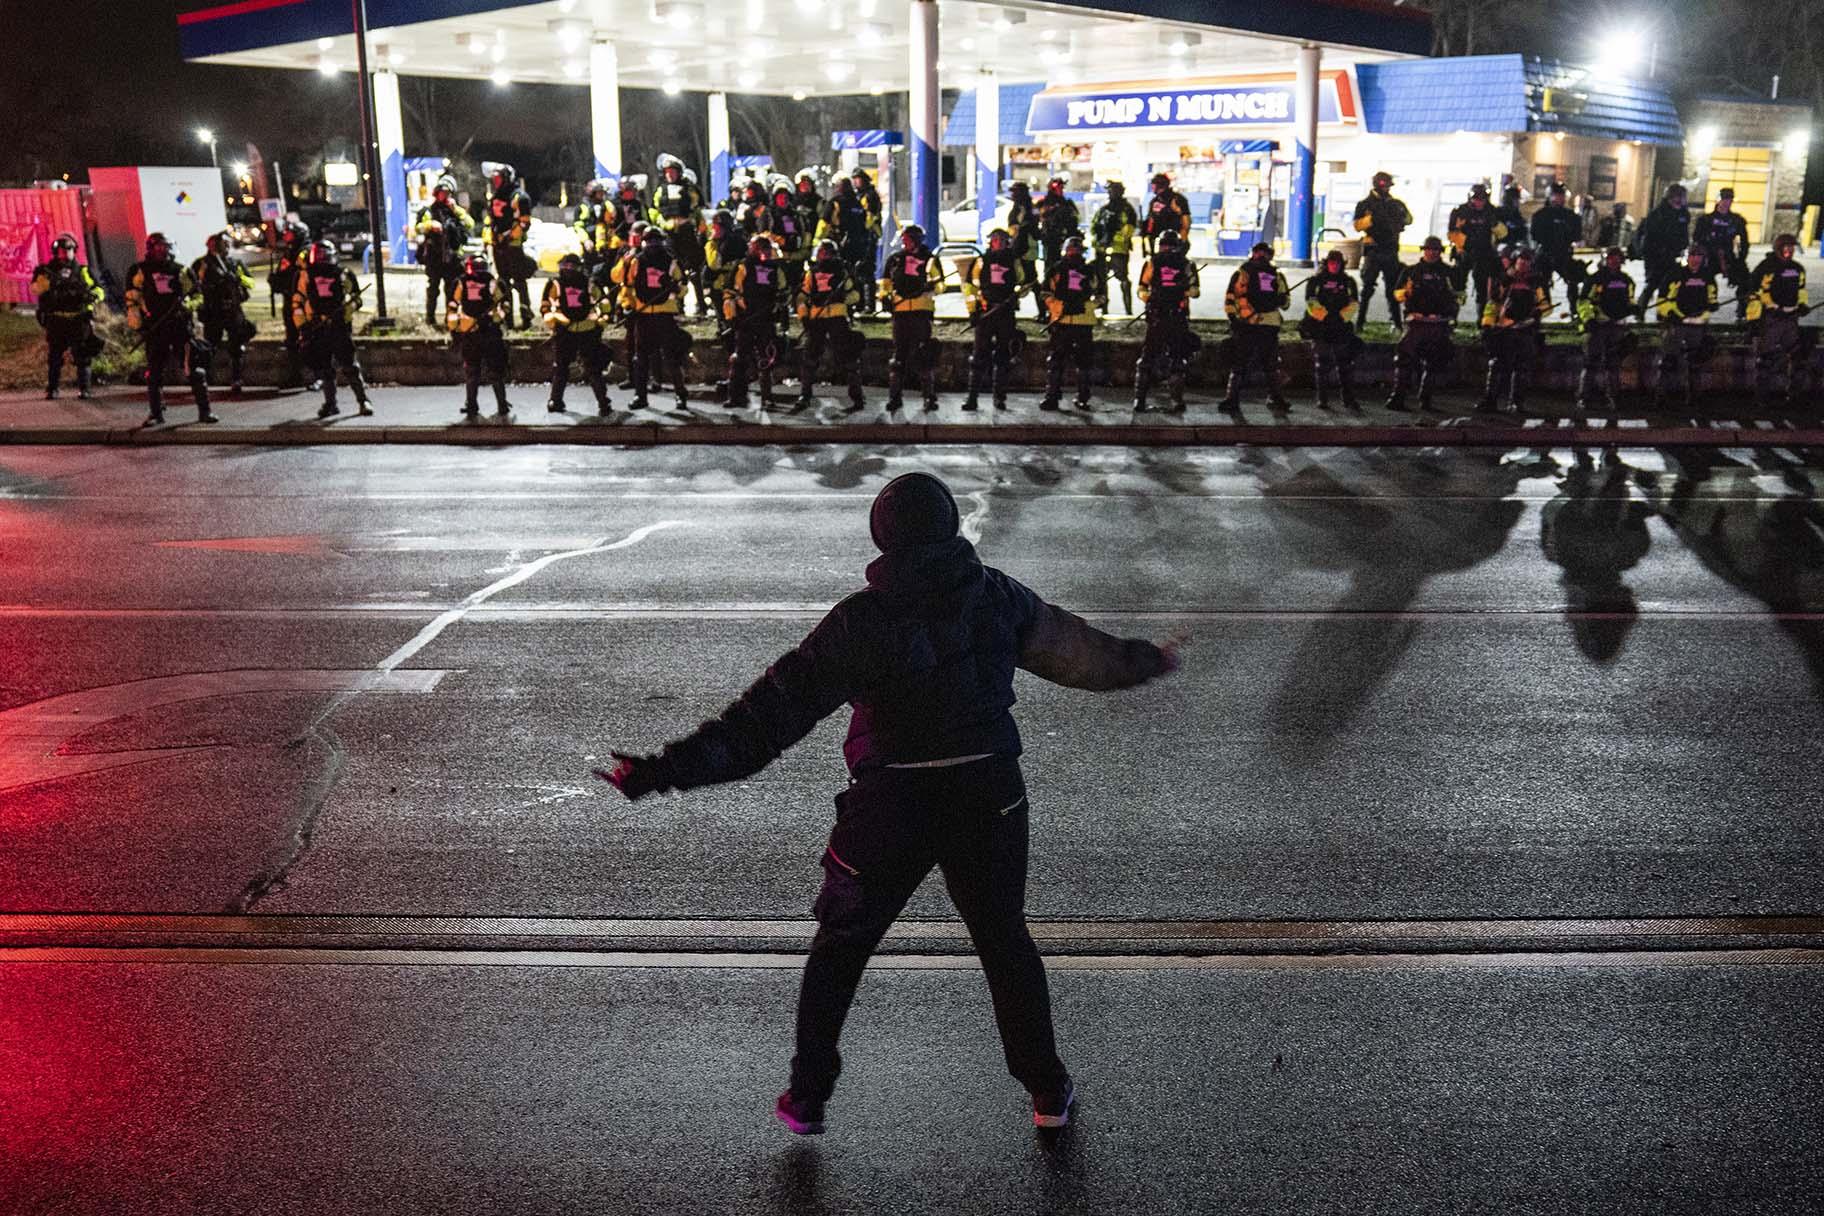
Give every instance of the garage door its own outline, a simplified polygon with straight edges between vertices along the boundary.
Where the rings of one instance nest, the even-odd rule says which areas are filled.
[[[1732,148],[1718,147],[1711,154],[1706,208],[1712,206],[1720,190],[1729,186],[1735,190],[1734,210],[1746,221],[1750,243],[1759,243],[1766,239],[1764,232],[1771,194],[1772,148]]]

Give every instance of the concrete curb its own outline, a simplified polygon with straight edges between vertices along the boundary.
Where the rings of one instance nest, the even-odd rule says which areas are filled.
[[[1321,447],[1438,446],[1521,447],[1539,446],[1824,447],[1824,429],[1508,426],[1452,420],[1435,425],[1385,426],[1229,425],[1026,425],[837,423],[818,426],[776,426],[743,422],[670,424],[649,423],[541,425],[488,423],[395,427],[319,427],[305,424],[255,428],[186,424],[156,429],[132,428],[53,427],[0,429],[0,445],[85,445],[164,446],[213,445],[294,446],[397,444],[476,446],[567,445],[640,447],[686,445],[872,444],[1170,447],[1201,446],[1317,446]]]

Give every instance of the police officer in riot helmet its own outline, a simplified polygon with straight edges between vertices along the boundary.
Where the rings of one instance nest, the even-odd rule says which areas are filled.
[[[1746,221],[1733,208],[1735,191],[1731,186],[1719,190],[1713,210],[1693,220],[1691,242],[1705,248],[1707,264],[1736,292],[1736,320],[1744,320],[1757,287],[1750,276],[1748,263],[1749,237]]]
[[[759,233],[749,241],[747,252],[737,267],[723,304],[724,318],[730,332],[726,406],[732,409],[746,408],[751,380],[757,370],[760,383],[760,409],[774,409],[772,393],[775,367],[784,347],[778,329],[778,316],[790,293],[775,243],[767,236]]]
[[[1310,344],[1313,360],[1313,373],[1319,409],[1330,409],[1331,380],[1336,380],[1345,409],[1360,412],[1353,382],[1353,366],[1360,341],[1351,325],[1361,306],[1357,285],[1346,269],[1346,260],[1341,250],[1333,249],[1326,254],[1318,270],[1308,279],[1304,289],[1306,312],[1298,331]]]
[[[847,379],[850,413],[863,409],[864,401],[860,373],[861,335],[851,324],[850,313],[859,303],[860,295],[853,276],[834,239],[819,240],[812,258],[806,267],[796,312],[803,323],[803,342],[800,355],[800,408],[811,405],[812,390],[826,351],[831,357],[837,373]]]
[[[241,393],[245,353],[256,327],[245,316],[244,305],[252,296],[253,279],[244,264],[232,255],[232,239],[228,232],[209,235],[206,254],[192,264],[191,271],[198,285],[202,338],[212,351],[225,350],[230,358],[231,395],[238,397]]]
[[[1690,218],[1687,190],[1682,184],[1673,183],[1666,191],[1660,203],[1651,210],[1636,229],[1633,240],[1635,252],[1645,264],[1645,278],[1639,304],[1642,314],[1657,292],[1662,295],[1678,274],[1680,260],[1690,242]],[[1711,265],[1713,275],[1717,267]]]
[[[478,390],[484,378],[490,383],[500,417],[508,417],[511,407],[507,397],[506,382],[508,352],[502,328],[511,316],[512,302],[505,286],[494,274],[485,257],[470,254],[466,259],[446,311],[446,326],[461,357],[464,369],[465,400],[462,413],[471,422],[479,416]]]
[[[694,292],[699,314],[708,314],[704,279],[705,261],[701,232],[703,201],[702,193],[681,160],[671,154],[661,154],[657,161],[660,178],[653,188],[649,218],[664,231],[669,249],[667,256],[675,261],[680,275]]]
[[[1532,217],[1531,234],[1539,252],[1537,272],[1549,282],[1555,277],[1562,279],[1566,286],[1567,298],[1574,301],[1580,292],[1582,265],[1574,255],[1574,250],[1583,238],[1583,223],[1578,213],[1566,205],[1567,192],[1563,182],[1553,182],[1548,191],[1548,201]]]
[[[463,271],[463,248],[476,229],[473,218],[456,201],[457,184],[454,178],[446,174],[439,178],[433,190],[432,202],[420,213],[416,228],[419,239],[418,258],[426,277],[426,323],[435,326],[444,321],[438,303],[453,300],[457,282]]]
[[[168,369],[175,364],[184,370],[197,406],[199,423],[217,422],[210,408],[207,380],[208,348],[195,336],[192,303],[198,293],[193,273],[176,259],[174,247],[162,232],[153,232],[146,239],[144,258],[129,268],[126,280],[127,325],[141,337],[146,360],[149,411],[147,426],[164,422],[162,387]]]
[[[1395,353],[1395,385],[1385,404],[1392,411],[1406,411],[1407,394],[1416,384],[1421,409],[1431,409],[1438,380],[1449,374],[1455,355],[1450,333],[1463,303],[1462,285],[1453,270],[1443,262],[1444,242],[1434,234],[1423,241],[1420,260],[1404,269],[1392,295],[1405,311],[1406,327]]]
[[[1625,252],[1617,246],[1607,249],[1601,266],[1582,279],[1582,290],[1576,305],[1576,314],[1585,339],[1584,357],[1577,390],[1576,407],[1580,412],[1592,406],[1598,389],[1610,413],[1610,423],[1614,425],[1620,386],[1621,365],[1627,352],[1629,323],[1635,314],[1635,282],[1624,271]]]
[[[1147,399],[1150,386],[1162,369],[1167,379],[1170,395],[1168,412],[1179,413],[1184,411],[1184,380],[1197,345],[1189,327],[1191,300],[1200,295],[1200,279],[1196,264],[1189,259],[1183,236],[1170,229],[1160,235],[1154,253],[1142,262],[1139,287],[1147,327],[1135,371],[1134,412],[1139,413],[1153,410]]]
[[[277,234],[277,251],[268,279],[270,292],[285,301],[290,300],[308,257],[310,231],[297,221],[286,222]],[[281,308],[288,369],[287,387],[304,381],[305,365],[298,333],[292,320],[290,307]],[[315,392],[319,387],[318,380],[312,379],[305,385],[306,391]]]
[[[1692,245],[1685,250],[1684,264],[1675,266],[1662,285],[1657,309],[1661,338],[1652,406],[1657,410],[1665,407],[1669,390],[1676,381],[1682,385],[1681,406],[1692,409],[1695,368],[1703,362],[1712,344],[1708,330],[1708,321],[1717,304],[1716,274],[1702,246]]]
[[[681,260],[674,255],[664,231],[649,227],[642,237],[637,254],[615,266],[615,282],[624,289],[624,303],[628,316],[628,341],[634,396],[630,409],[647,409],[649,384],[655,375],[671,383],[680,413],[689,407],[684,373],[691,338],[679,323],[686,280]]]
[[[1492,281],[1481,321],[1482,335],[1487,359],[1485,386],[1477,408],[1484,411],[1496,410],[1504,402],[1509,413],[1522,413],[1533,370],[1543,346],[1542,323],[1551,308],[1549,277],[1542,279],[1534,273],[1532,249],[1524,245],[1511,245],[1505,252],[1506,269]]]
[[[541,319],[552,334],[553,370],[546,411],[553,413],[567,412],[565,398],[571,367],[579,362],[602,416],[611,413],[604,372],[609,360],[603,334],[609,315],[606,287],[577,253],[566,253],[560,258],[557,275],[547,281],[540,303]]]
[[[926,245],[924,229],[916,224],[909,224],[900,231],[901,247],[887,257],[878,286],[878,296],[892,314],[893,353],[889,365],[887,411],[892,412],[901,408],[903,383],[911,376],[922,384],[924,408],[929,412],[937,409],[935,344],[932,337],[936,290],[946,277],[942,263]]]
[[[1051,412],[1060,409],[1062,387],[1066,370],[1075,370],[1076,389],[1075,406],[1088,409],[1091,399],[1094,364],[1094,329],[1097,319],[1095,302],[1099,289],[1099,275],[1086,258],[1086,243],[1080,231],[1066,238],[1059,259],[1044,278],[1045,306],[1050,318],[1046,392],[1038,408]]]
[[[103,346],[93,329],[93,310],[103,302],[103,293],[88,269],[78,259],[78,242],[72,234],[62,233],[54,240],[50,260],[34,268],[31,285],[37,303],[36,318],[46,334],[48,359],[46,400],[58,398],[62,367],[66,352],[76,368],[79,398],[91,398],[91,363]]]
[[[490,247],[495,272],[503,284],[519,300],[519,328],[530,328],[534,322],[528,283],[536,267],[525,248],[533,217],[533,205],[529,194],[524,190],[514,167],[505,163],[491,165],[489,178],[491,190],[484,227],[485,238]]]
[[[1232,274],[1225,296],[1225,313],[1229,319],[1232,355],[1227,390],[1218,408],[1232,414],[1240,411],[1241,393],[1249,369],[1259,369],[1267,387],[1269,408],[1282,413],[1292,408],[1280,389],[1278,346],[1284,308],[1290,307],[1290,288],[1285,277],[1273,263],[1273,247],[1264,241],[1253,245],[1249,259]]]
[[[372,413],[354,342],[354,319],[360,305],[361,285],[353,270],[339,266],[334,243],[326,240],[315,243],[288,304],[299,331],[304,355],[321,383],[324,399],[318,418],[328,418],[340,412],[337,402],[337,367],[345,368],[361,416]]]
[[[1809,312],[1805,267],[1796,259],[1797,238],[1789,233],[1777,236],[1767,257],[1754,269],[1744,291],[1751,293],[1746,312],[1753,331],[1756,360],[1755,393],[1757,404],[1771,405],[1776,397],[1782,408],[1790,408],[1795,400],[1795,381],[1805,380],[1803,365],[1814,344],[1804,341],[1799,320]]]
[[[1027,281],[1034,284],[1034,297],[1038,315],[1042,318],[1047,314],[1043,298],[1043,283],[1039,275],[1038,264],[1041,236],[1038,210],[1026,181],[1016,179],[1009,184],[1010,204],[1007,225],[1012,234],[1013,247],[1023,264],[1023,271]]]
[[[1061,254],[1064,241],[1081,226],[1078,207],[1066,194],[1066,178],[1055,174],[1050,178],[1045,195],[1036,203],[1036,207],[1045,271],[1047,275]]]
[[[1006,410],[1008,371],[1017,348],[1023,345],[1015,313],[1019,296],[1031,286],[1025,275],[1025,264],[1014,248],[1013,238],[1005,228],[998,227],[989,232],[987,249],[971,266],[964,290],[973,333],[969,390],[962,407],[966,411],[978,411],[980,391],[990,388],[995,409]]]
[[[1392,296],[1402,270],[1399,254],[1401,233],[1413,223],[1413,217],[1407,205],[1392,194],[1393,176],[1381,170],[1373,175],[1371,192],[1355,205],[1353,228],[1362,234],[1362,273],[1359,308],[1354,312],[1354,326],[1358,334],[1365,326],[1369,303],[1373,299],[1377,285],[1382,285],[1388,294],[1390,320],[1396,331],[1402,326],[1399,303]]]
[[[1138,231],[1139,217],[1132,203],[1126,199],[1124,184],[1118,180],[1107,182],[1107,200],[1091,221],[1091,239],[1098,260],[1105,267],[1105,277],[1098,305],[1106,309],[1108,303],[1107,282],[1111,278],[1120,285],[1124,312],[1132,313],[1133,293],[1130,271],[1130,261],[1133,243]]]
[[[1490,194],[1487,184],[1478,182],[1472,187],[1467,201],[1453,209],[1449,218],[1449,237],[1453,250],[1452,258],[1458,269],[1460,285],[1465,283],[1472,289],[1478,316],[1486,303],[1490,281],[1501,272],[1499,252],[1508,234],[1508,229],[1497,209],[1490,205]]]

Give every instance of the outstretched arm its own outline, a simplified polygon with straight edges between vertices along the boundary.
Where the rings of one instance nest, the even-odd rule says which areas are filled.
[[[613,772],[597,771],[631,800],[648,793],[691,788],[739,780],[763,769],[853,695],[854,667],[848,623],[832,613],[800,645],[780,658],[721,715],[704,723],[691,734],[668,745],[656,757],[612,753],[618,762]]]
[[[1174,638],[1162,646],[1142,639],[1122,639],[1098,630],[1074,614],[1040,600],[1035,618],[1023,637],[1018,666],[1058,685],[1094,691],[1105,691],[1132,687],[1179,669],[1178,639]]]

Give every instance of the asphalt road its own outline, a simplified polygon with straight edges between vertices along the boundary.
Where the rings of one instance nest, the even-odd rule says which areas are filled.
[[[588,774],[613,748],[651,749],[715,712],[862,578],[868,499],[893,474],[924,466],[951,481],[984,558],[1111,631],[1193,637],[1178,677],[1128,694],[1070,693],[1022,675],[1017,690],[1035,813],[1029,915],[1051,922],[1435,922],[1447,940],[1465,920],[1817,917],[1822,889],[1816,758],[1824,741],[1824,514],[1808,452],[1401,450],[855,449],[808,445],[759,449],[4,449],[0,464],[0,946],[53,913],[82,946],[111,941],[123,914],[243,918],[284,947],[290,926],[332,918],[462,918],[482,940],[505,918],[713,919],[803,926],[841,773],[838,717],[749,782],[629,805]],[[967,958],[910,956],[863,986],[838,1128],[820,1144],[786,1143],[766,1115],[788,1051],[794,952],[707,955],[673,926],[674,955],[444,955],[383,934],[377,953],[0,951],[0,1112],[0,1189],[21,1211],[236,1211],[271,1193],[302,1210],[979,1211],[1241,1210],[1800,1211],[1819,1185],[1816,952],[1670,953],[1617,929],[1601,953],[1544,957],[1452,949],[1366,961],[1058,952],[1059,1021],[1086,1092],[1084,1125],[1063,1146],[1034,1147]],[[953,918],[935,881],[913,901],[913,919]]]

